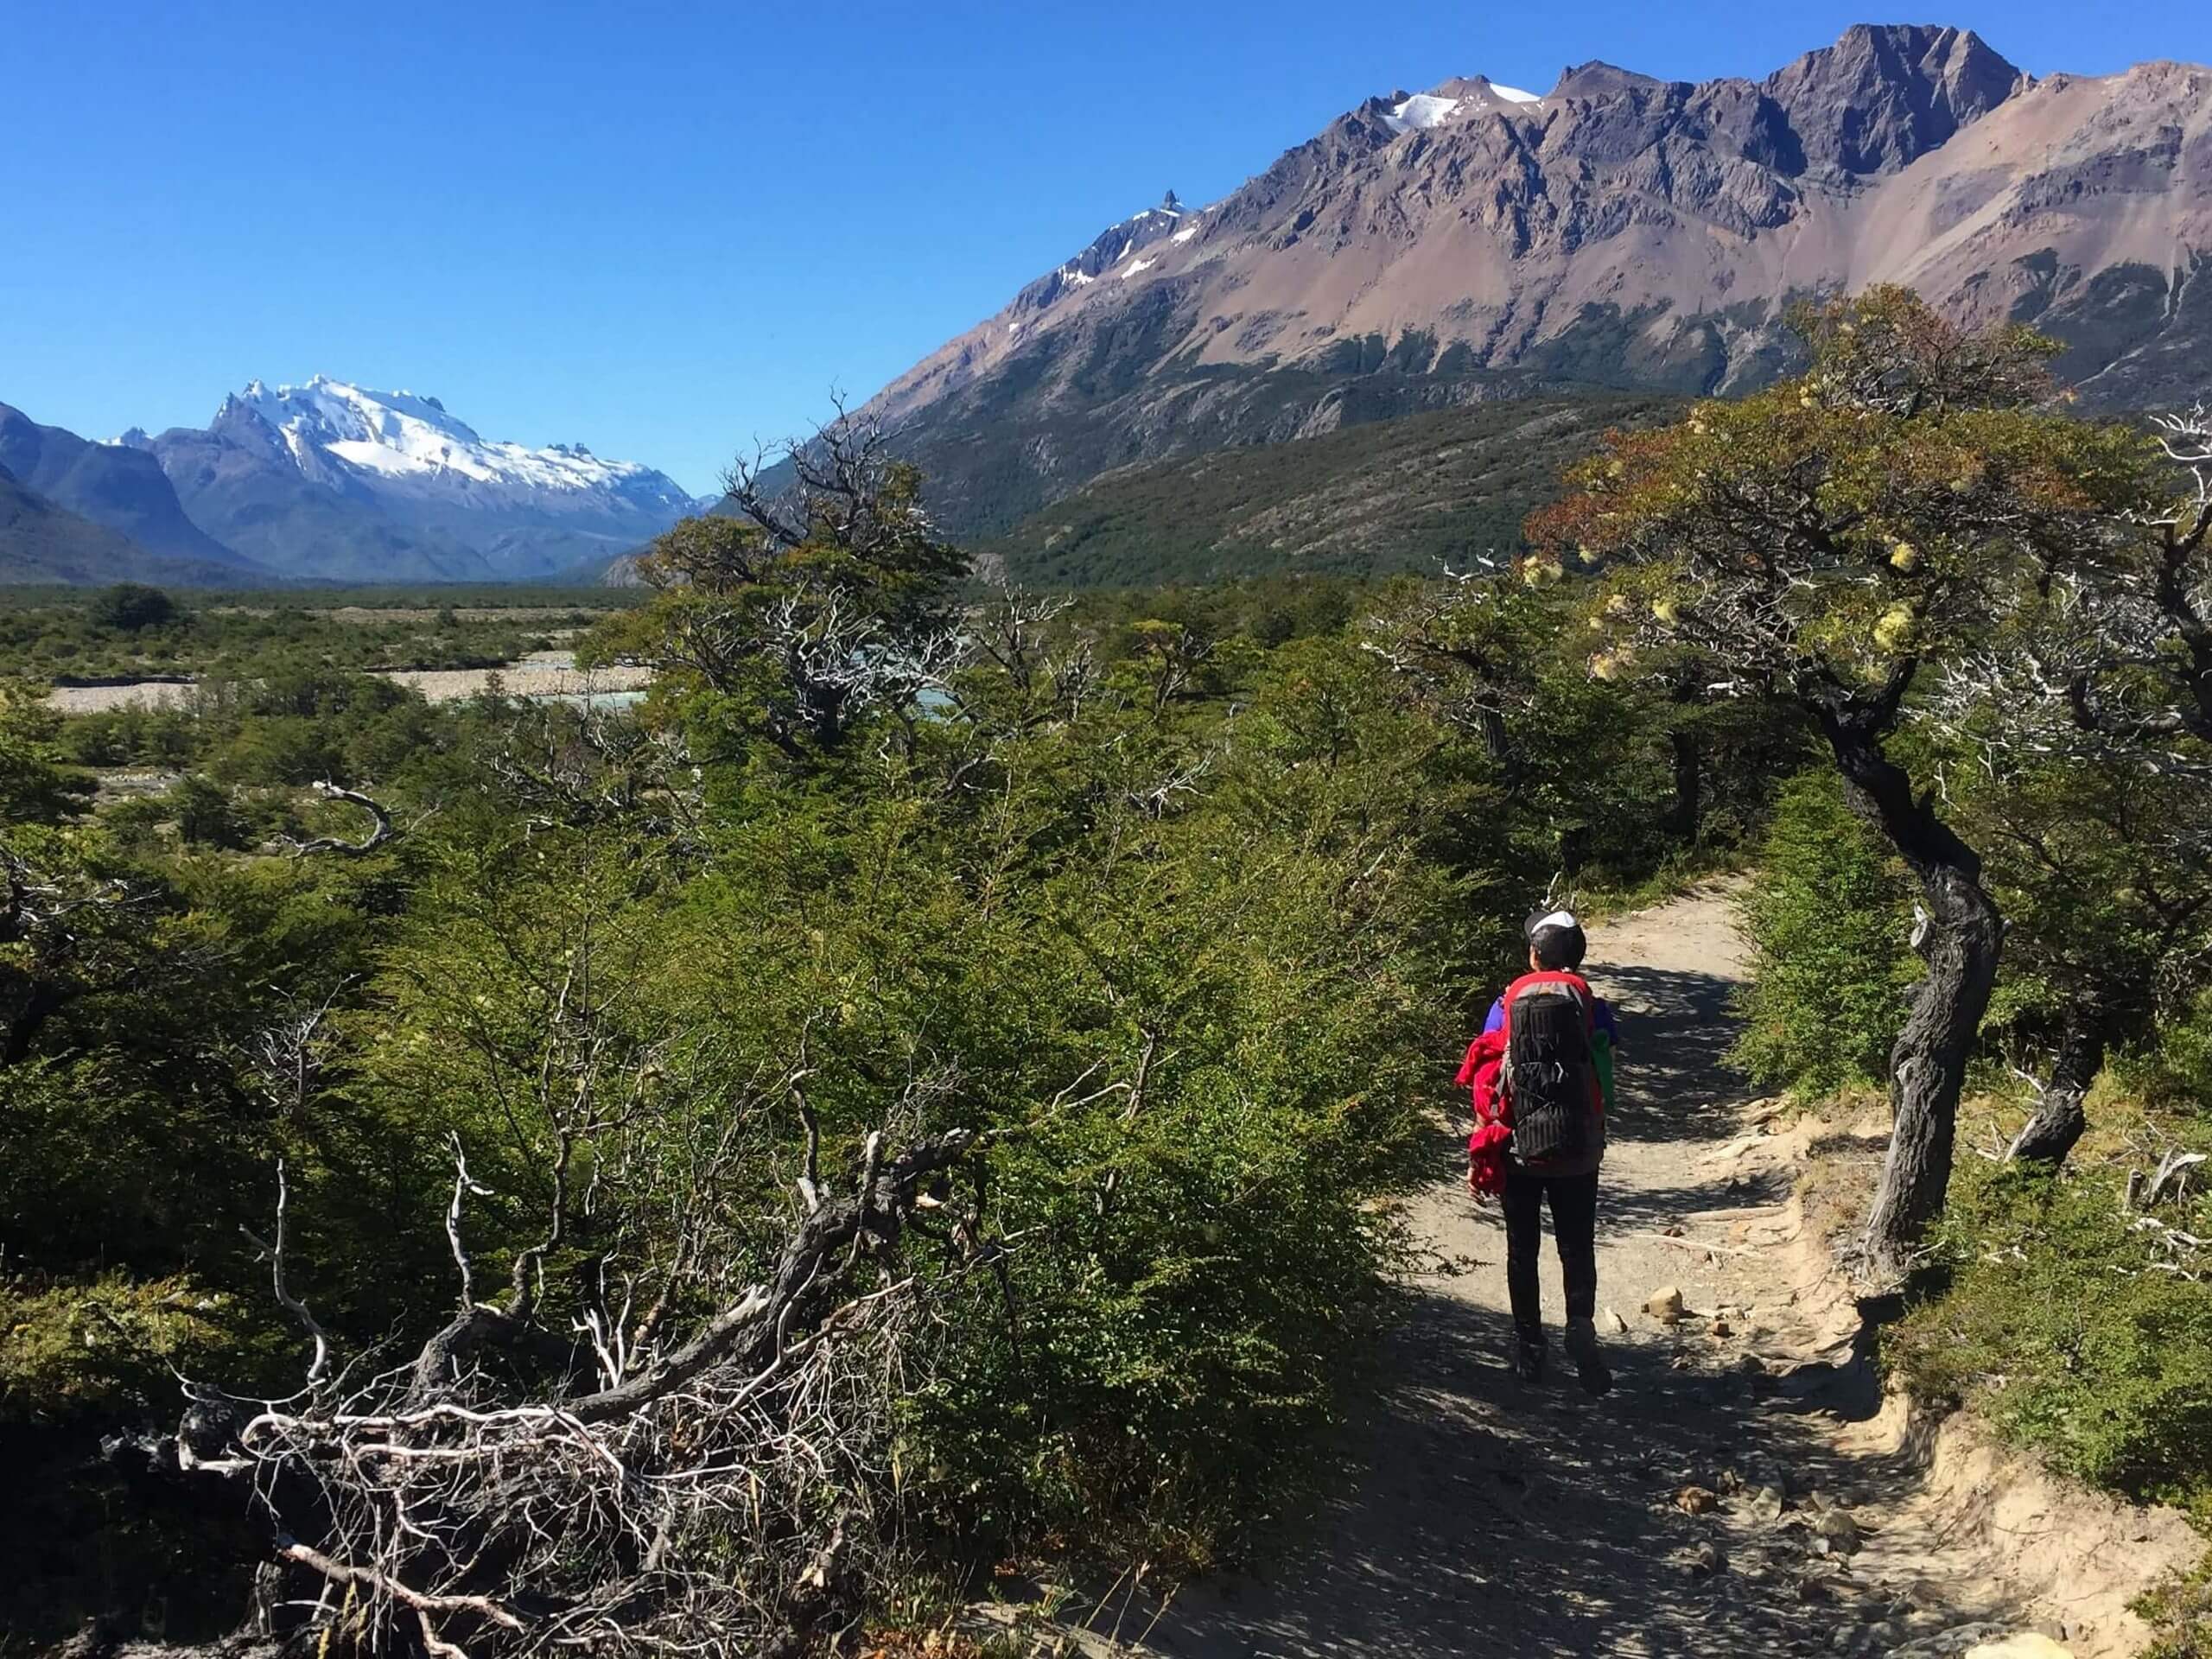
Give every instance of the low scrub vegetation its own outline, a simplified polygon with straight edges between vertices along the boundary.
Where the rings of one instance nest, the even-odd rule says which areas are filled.
[[[1591,450],[1608,426],[1648,424],[1679,409],[1671,400],[1594,395],[1573,399],[1511,399],[1352,426],[1325,435],[1245,447],[1109,472],[1071,496],[1041,509],[981,550],[1021,583],[1047,588],[1142,586],[1195,580],[1220,582],[1282,572],[1357,577],[1507,567],[1523,549],[1522,524],[1529,512],[1556,497],[1562,467]]]
[[[1464,1031],[1514,959],[1520,918],[1558,878],[1623,882],[1757,825],[1773,779],[1803,760],[1791,722],[1713,713],[1585,671],[1575,595],[1521,583],[1255,584],[1088,601],[968,601],[903,472],[848,433],[818,498],[685,526],[647,562],[655,594],[585,645],[653,664],[658,689],[639,716],[499,701],[437,706],[362,675],[277,673],[172,710],[56,719],[27,690],[3,705],[13,906],[0,948],[0,1211],[9,1319],[0,1421],[41,1488],[0,1622],[52,1638],[97,1608],[127,1624],[163,1595],[175,1636],[236,1623],[273,1523],[286,1612],[335,1647],[525,1644],[586,1630],[608,1652],[802,1645],[925,1584],[950,1594],[985,1565],[1059,1553],[1202,1564],[1281,1503],[1300,1446],[1332,1417],[1402,1251],[1390,1198],[1419,1180]],[[174,766],[162,789],[92,797],[82,765]]]
[[[2196,1241],[2212,1236],[2212,1201],[2200,1184],[2174,1179],[2171,1157],[2212,1152],[2212,1132],[2201,1118],[2163,1113],[2101,1099],[2100,1128],[2078,1147],[2068,1173],[1975,1155],[1962,1161],[1951,1206],[1934,1241],[1930,1284],[1886,1345],[1897,1373],[1923,1398],[1971,1402],[2005,1434],[2067,1472],[2137,1499],[2176,1503],[2212,1525],[2212,1264]],[[2017,1108],[1974,1123],[1991,1137],[2022,1116]],[[2144,1195],[2163,1165],[2169,1173],[2164,1187]]]
[[[877,435],[849,423],[791,459],[789,492],[741,474],[726,515],[678,525],[640,563],[645,602],[598,623],[581,654],[650,666],[655,689],[636,715],[499,699],[441,708],[334,664],[274,664],[169,712],[56,720],[31,687],[0,697],[1,1435],[39,1502],[5,1514],[0,1627],[53,1639],[97,1608],[130,1624],[162,1604],[177,1637],[234,1628],[247,1605],[321,1651],[795,1653],[1003,1563],[1094,1553],[1197,1565],[1281,1499],[1403,1257],[1392,1201],[1415,1182],[1461,1039],[1523,949],[1516,919],[1563,887],[1617,891],[1758,846],[1745,1061],[1801,1091],[1886,1082],[1898,1117],[1865,1256],[1915,1299],[1895,1352],[1923,1388],[1985,1402],[2008,1432],[2116,1490],[2203,1502],[2205,959],[2212,944],[2201,569],[2212,525],[2212,438],[2083,425],[2038,402],[2046,344],[2013,329],[1967,336],[1891,292],[1810,319],[1808,379],[1604,439],[1516,561],[1478,574],[982,601]],[[92,789],[87,766],[173,769],[138,797]],[[2011,1090],[2000,1139],[1957,1102]],[[181,626],[148,615],[130,650]]]

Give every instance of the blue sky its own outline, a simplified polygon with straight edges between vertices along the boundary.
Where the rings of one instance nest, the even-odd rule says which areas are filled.
[[[1119,218],[1173,188],[1194,205],[1221,195],[1368,94],[1474,73],[1544,92],[1564,64],[1599,57],[1669,78],[1764,73],[1882,10],[1862,3],[1346,6],[1338,0],[976,3],[739,5],[404,4],[0,3],[0,92],[11,153],[0,245],[0,400],[92,435],[206,421],[226,389],[313,374],[435,394],[488,437],[582,442],[601,454],[648,461],[703,492],[737,447],[804,429],[835,387],[861,397]],[[2040,0],[1958,0],[1942,11],[2032,72],[2105,73],[2150,56],[2212,60],[2212,3],[2162,0],[2094,7]]]

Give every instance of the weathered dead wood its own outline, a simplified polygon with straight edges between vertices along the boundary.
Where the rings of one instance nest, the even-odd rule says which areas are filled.
[[[292,841],[289,843],[292,856],[299,858],[327,854],[353,857],[365,855],[389,843],[397,834],[387,810],[368,796],[324,780],[314,785],[316,794],[359,808],[369,814],[372,823],[365,837],[355,842],[335,836],[316,836],[305,841]]]
[[[283,1216],[270,1248],[276,1298],[317,1340],[307,1386],[294,1400],[271,1402],[236,1427],[232,1456],[198,1461],[197,1471],[249,1475],[280,1524],[313,1537],[283,1536],[278,1559],[344,1592],[362,1627],[437,1656],[587,1645],[607,1653],[749,1654],[791,1645],[795,1630],[835,1613],[876,1564],[885,1533],[873,1506],[894,1486],[883,1465],[893,1421],[881,1369],[906,1340],[918,1283],[893,1258],[932,1179],[968,1156],[978,1138],[963,1128],[923,1135],[891,1152],[881,1132],[868,1136],[850,1185],[823,1179],[817,1125],[808,1152],[815,1199],[794,1221],[766,1275],[701,1319],[672,1350],[644,1357],[631,1374],[603,1345],[620,1313],[593,1325],[602,1357],[597,1387],[576,1389],[575,1349],[539,1323],[532,1263],[559,1240],[557,1220],[543,1245],[521,1252],[504,1305],[474,1299],[478,1273],[464,1240],[464,1206],[482,1188],[457,1147],[445,1230],[462,1282],[461,1306],[407,1364],[358,1386],[332,1369],[329,1341],[286,1281]],[[522,1362],[481,1368],[472,1361],[492,1344]]]

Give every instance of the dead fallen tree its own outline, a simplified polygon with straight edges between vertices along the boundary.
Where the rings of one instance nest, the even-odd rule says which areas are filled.
[[[820,1174],[818,1135],[800,1097],[809,1131],[796,1220],[760,1283],[686,1321],[666,1308],[589,1303],[560,1332],[544,1317],[545,1261],[559,1243],[567,1201],[559,1181],[548,1236],[518,1256],[500,1298],[479,1300],[460,1220],[476,1185],[459,1155],[448,1231],[464,1287],[459,1310],[407,1360],[365,1377],[334,1356],[331,1338],[286,1281],[284,1197],[270,1245],[276,1297],[314,1344],[302,1390],[287,1400],[247,1403],[200,1387],[178,1461],[199,1478],[249,1480],[274,1523],[283,1592],[264,1598],[276,1631],[329,1652],[412,1652],[441,1656],[580,1649],[597,1654],[795,1652],[848,1621],[893,1544],[892,1416],[916,1337],[929,1329],[930,1299],[899,1250],[912,1218],[977,1142],[968,1129],[918,1135],[895,1153],[871,1135],[850,1183],[837,1191]]]

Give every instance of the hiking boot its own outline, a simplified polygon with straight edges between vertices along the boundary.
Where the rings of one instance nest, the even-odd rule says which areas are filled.
[[[1599,1395],[1608,1392],[1612,1385],[1611,1373],[1605,1362],[1593,1321],[1588,1319],[1571,1319],[1566,1325],[1564,1344],[1577,1368],[1579,1377],[1586,1390]]]
[[[1545,1369],[1546,1355],[1545,1344],[1541,1339],[1523,1338],[1517,1342],[1512,1369],[1516,1377],[1524,1382],[1534,1382],[1541,1381]]]

